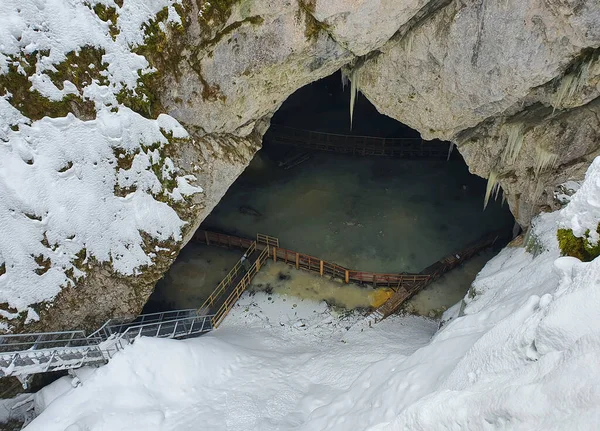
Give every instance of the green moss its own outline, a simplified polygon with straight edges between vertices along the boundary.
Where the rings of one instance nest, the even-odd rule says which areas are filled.
[[[122,89],[117,95],[117,101],[143,116],[150,119],[155,119],[160,113],[165,111],[160,101],[157,96],[159,87],[161,84],[161,76],[159,72],[143,74],[138,72],[139,76],[136,89],[132,90],[127,88]]]
[[[562,255],[575,257],[584,262],[588,262],[594,259],[600,255],[600,243],[593,245],[590,242],[589,230],[586,231],[583,237],[576,237],[571,229],[558,229],[557,236]],[[600,234],[600,224],[599,222],[596,232]]]
[[[298,15],[296,17],[299,22],[304,14],[305,31],[304,33],[307,40],[314,40],[318,38],[321,31],[328,31],[328,25],[317,20],[313,15],[315,11],[316,5],[316,0],[298,0],[299,7],[298,11]]]
[[[28,78],[35,72],[37,60],[42,54],[37,52],[17,59],[13,58],[8,67],[8,73],[0,75],[0,95],[10,94],[9,102],[25,116],[34,121],[42,118],[46,116],[51,117],[64,117],[70,112],[76,112],[83,116],[95,116],[95,111],[93,103],[85,101],[78,96],[73,94],[69,94],[59,101],[52,101],[44,96],[36,90],[31,89],[32,85]],[[56,76],[63,76],[60,70],[61,64],[57,68]],[[24,73],[19,72],[20,68]]]
[[[86,46],[77,51],[72,51],[67,54],[65,60],[59,64],[54,66],[56,70],[47,72],[53,83],[61,90],[64,88],[64,81],[70,81],[81,91],[85,86],[90,85],[93,81],[97,81],[101,85],[108,85],[108,81],[106,77],[102,75],[102,71],[107,69],[108,64],[102,62],[102,58],[106,51],[90,46]]]
[[[33,256],[35,261],[38,266],[39,267],[35,269],[36,274],[40,276],[44,274],[50,269],[51,265],[51,261],[49,258],[45,257],[41,254],[37,256]]]
[[[198,18],[198,22],[203,28],[205,30],[209,31],[222,25],[229,19],[233,6],[240,1],[238,0],[199,0],[197,1],[200,12]]]
[[[164,8],[151,20],[143,26],[145,36],[144,44],[134,49],[134,52],[145,57],[156,72],[143,74],[138,72],[139,76],[136,89],[123,89],[117,96],[117,101],[148,118],[154,118],[165,110],[157,96],[163,84],[163,74],[167,71],[176,78],[180,75],[178,66],[181,60],[181,53],[184,48],[180,37],[173,37],[170,41],[159,23],[166,25],[173,35],[181,36],[185,31],[186,25],[166,23],[168,16],[168,9]],[[181,19],[186,22],[184,15]]]
[[[86,270],[85,269],[84,265],[87,257],[87,250],[86,248],[82,248],[79,252],[75,254],[75,258],[73,261],[73,265],[78,269],[82,271]]]
[[[120,169],[129,170],[131,167],[135,156],[136,155],[125,150],[120,148],[114,148],[113,152],[117,160],[117,164]]]
[[[5,274],[6,272],[6,266],[5,262],[2,262],[0,265],[0,276]]]
[[[108,7],[103,4],[99,3],[94,6],[93,9],[96,14],[101,20],[106,22],[110,22],[109,31],[111,36],[114,40],[119,33],[117,25],[118,14],[116,8],[112,7]]]
[[[226,36],[232,33],[239,28],[245,23],[249,23],[255,25],[260,25],[265,21],[262,17],[258,15],[254,15],[256,16],[251,16],[239,21],[234,22],[224,28],[216,33],[215,36],[199,44],[199,48],[204,48],[210,46],[215,45],[219,42]]]

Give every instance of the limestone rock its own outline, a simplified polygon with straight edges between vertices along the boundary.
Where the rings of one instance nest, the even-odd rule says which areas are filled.
[[[394,0],[373,1],[369,0],[322,0],[315,1],[310,11],[316,19],[323,24],[326,31],[341,45],[357,56],[365,55],[378,48],[386,42],[422,8],[428,4],[430,0],[411,0],[399,2]]]
[[[234,5],[230,16],[211,39],[202,42],[203,28],[192,18],[199,13],[193,9],[189,12],[191,25],[187,29],[183,51],[177,67],[178,72],[169,76],[163,87],[160,97],[168,112],[184,124],[196,126],[204,133],[234,133],[240,136],[248,135],[253,129],[255,121],[264,117],[270,117],[290,94],[306,84],[331,74],[353,58],[352,54],[338,44],[326,32],[321,31],[314,19],[295,2],[254,1],[249,8],[245,2]]]

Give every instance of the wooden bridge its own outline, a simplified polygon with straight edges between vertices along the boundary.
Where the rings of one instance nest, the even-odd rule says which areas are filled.
[[[438,141],[426,141],[420,138],[390,138],[336,134],[299,129],[272,124],[263,138],[265,142],[281,145],[286,145],[315,150],[335,152],[363,156],[383,156],[407,158],[426,158],[447,159],[449,152],[449,144]]]
[[[499,240],[507,236],[506,232],[498,231],[487,235],[457,252],[451,254],[429,266],[419,273],[379,273],[349,269],[313,256],[280,247],[278,238],[258,234],[255,240],[204,230],[198,230],[192,239],[205,244],[245,250],[251,265],[242,277],[239,261],[201,308],[202,312],[218,316],[213,325],[218,326],[257,273],[270,257],[274,262],[281,261],[300,270],[305,270],[315,274],[341,280],[346,283],[368,284],[374,287],[387,287],[394,290],[394,294],[382,305],[372,312],[375,320],[384,319],[393,313],[408,299],[445,273],[456,267]],[[220,304],[216,310],[213,304]]]

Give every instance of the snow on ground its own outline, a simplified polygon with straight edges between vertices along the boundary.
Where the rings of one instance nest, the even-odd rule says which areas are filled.
[[[221,328],[199,339],[183,341],[140,339],[109,363],[83,379],[83,385],[57,397],[26,430],[183,430],[187,429],[234,430],[479,430],[503,429],[520,430],[596,430],[600,419],[600,259],[585,264],[574,258],[559,256],[556,238],[556,228],[577,222],[569,210],[539,216],[535,221],[532,236],[541,252],[536,257],[522,248],[506,248],[483,268],[463,302],[445,313],[443,328],[436,333],[437,323],[419,317],[393,317],[370,328],[359,314],[335,315],[325,305],[267,293],[246,294]],[[596,198],[595,189],[584,184],[573,200],[583,210],[592,211]],[[586,182],[600,176],[600,158],[590,168]]]
[[[45,117],[33,122],[18,111],[19,102],[10,91],[4,91],[0,80],[0,253],[0,303],[8,305],[0,314],[7,319],[27,311],[32,320],[37,317],[30,305],[53,299],[63,287],[76,284],[77,279],[86,276],[83,265],[93,258],[100,262],[110,262],[116,272],[126,275],[135,274],[139,267],[152,264],[153,255],[143,249],[142,231],[159,241],[179,240],[183,222],[172,207],[161,201],[164,195],[176,202],[202,189],[189,184],[196,179],[188,175],[180,175],[172,160],[160,154],[169,143],[167,137],[188,138],[187,132],[177,121],[165,114],[149,120],[117,102],[116,95],[123,89],[135,91],[140,74],[149,73],[148,60],[132,51],[145,41],[143,26],[163,8],[168,8],[168,20],[176,23],[180,19],[173,7],[177,0],[78,1],[66,0],[37,1],[31,0],[3,0],[0,5],[0,78],[11,80],[10,73],[26,74],[34,89],[49,101],[59,101],[69,93],[95,105],[96,119],[82,120],[71,114],[61,118]],[[101,79],[91,79],[78,88],[70,81],[63,82],[60,90],[50,78],[50,73],[73,52],[79,53],[85,48],[103,52]],[[111,34],[108,22],[102,21],[92,10],[97,3],[115,8],[117,34]],[[27,72],[23,65],[35,58],[34,72]],[[133,158],[130,167],[119,165],[119,158]],[[162,185],[174,181],[176,185],[171,191]],[[90,63],[88,71],[98,67]]]
[[[313,411],[334,402],[359,380],[361,389],[368,389],[372,377],[385,378],[394,366],[427,342],[437,327],[438,323],[415,317],[393,318],[374,328],[361,327],[355,323],[363,317],[359,315],[341,316],[331,314],[325,304],[277,296],[259,292],[252,296],[245,294],[233,312],[218,330],[200,338],[183,341],[161,340],[142,338],[107,365],[99,369],[78,388],[72,390],[52,403],[26,430],[182,430],[186,429],[229,430],[262,430],[295,429],[305,423]],[[347,422],[344,426],[340,417],[340,429],[353,429]]]

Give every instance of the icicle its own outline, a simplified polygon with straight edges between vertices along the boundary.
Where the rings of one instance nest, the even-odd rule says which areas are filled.
[[[359,89],[359,75],[357,71],[353,69],[350,76],[351,84],[350,107],[350,127],[352,130],[353,118],[353,113],[356,99]]]
[[[560,108],[565,98],[570,99],[582,90],[589,78],[589,71],[593,63],[599,59],[595,55],[579,65],[577,70],[563,76],[553,102],[553,112],[558,108]]]
[[[558,160],[558,155],[550,152],[541,147],[537,146],[536,149],[536,154],[534,171],[536,178],[541,173],[547,169],[554,167]]]
[[[505,206],[504,205],[506,202],[506,195],[503,191],[502,195],[501,206]]]
[[[412,51],[413,42],[414,36],[414,32],[415,31],[411,32],[410,33],[407,40],[407,45],[406,50],[408,55],[410,55]]]
[[[532,199],[531,201],[533,205],[537,202],[542,195],[544,191],[544,186],[541,180],[538,179],[536,186],[533,193]]]
[[[447,160],[448,162],[450,158],[453,151],[454,145],[454,143],[450,142],[447,156]]]
[[[348,76],[341,70],[340,69],[341,75],[342,92],[343,91],[345,91],[345,89],[348,84]]]
[[[560,84],[559,88],[556,94],[554,103],[553,112],[562,105],[563,100],[566,94],[570,92],[574,78],[575,78],[574,74],[570,74],[563,77]]]
[[[489,175],[486,190],[484,201],[484,211],[487,206],[489,199],[499,186],[498,180],[498,176],[496,172],[492,170]]]
[[[507,136],[508,134],[507,144],[504,150],[502,157],[502,161],[512,165],[516,160],[519,154],[522,147],[524,136],[524,128],[523,124],[519,123],[513,123],[505,126],[508,131]]]

